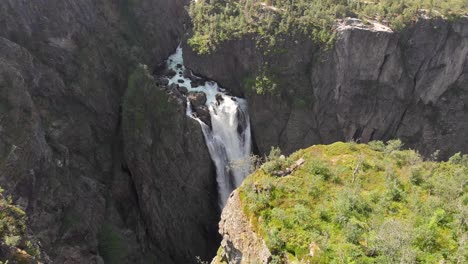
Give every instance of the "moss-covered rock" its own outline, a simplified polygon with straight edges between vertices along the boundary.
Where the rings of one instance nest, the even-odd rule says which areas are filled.
[[[284,169],[300,159],[306,161],[286,177],[274,177],[265,164],[245,180],[239,190],[243,211],[257,235],[262,237],[272,254],[271,263],[435,263],[444,262],[455,263],[468,261],[467,231],[468,193],[467,179],[468,171],[466,156],[456,155],[447,162],[424,161],[417,152],[410,150],[399,150],[402,142],[392,141],[387,144],[372,142],[367,145],[341,142],[330,145],[319,145],[298,151],[285,159],[271,161],[281,164],[278,169]],[[234,241],[238,234],[229,234]]]
[[[9,263],[19,263],[23,264],[36,263],[41,260],[41,252],[36,242],[27,235],[26,224],[26,214],[22,209],[11,203],[11,198],[5,198],[2,194],[3,191],[0,187],[0,263],[6,262]]]

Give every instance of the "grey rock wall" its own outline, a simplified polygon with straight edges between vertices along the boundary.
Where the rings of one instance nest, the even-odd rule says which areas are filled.
[[[468,18],[452,22],[437,20],[423,20],[401,32],[394,32],[384,27],[370,27],[352,23],[345,26],[339,26],[335,44],[330,50],[322,50],[306,38],[298,36],[282,44],[277,53],[265,55],[261,49],[256,49],[252,36],[224,43],[211,55],[200,56],[186,48],[186,64],[196,72],[219,81],[224,87],[248,98],[255,141],[260,153],[268,153],[271,146],[278,146],[287,153],[315,144],[354,139],[362,142],[400,138],[410,147],[418,149],[426,156],[437,150],[441,150],[441,157],[446,157],[459,151],[468,153],[468,142],[465,137],[468,114],[466,110],[467,84]],[[258,95],[247,90],[248,79],[266,67],[278,84],[279,94]]]
[[[147,135],[153,142],[149,150],[140,140],[126,141],[123,135],[121,113],[126,111],[122,105],[127,88],[128,77],[138,63],[144,63],[152,67],[160,63],[175,50],[185,29],[187,18],[185,8],[187,0],[122,0],[118,1],[84,0],[49,0],[27,1],[8,0],[0,2],[0,184],[7,194],[11,194],[15,202],[27,211],[29,231],[41,242],[42,248],[54,263],[194,263],[196,254],[208,260],[214,255],[216,239],[209,240],[211,230],[216,228],[217,209],[211,210],[215,180],[202,138],[195,125],[186,120],[185,113],[178,111],[166,119],[178,122],[162,130],[150,130]],[[162,127],[163,119],[151,118],[151,126]],[[195,130],[191,139],[184,139],[189,130]],[[134,156],[135,146],[141,146],[141,152]],[[176,160],[173,164],[163,159],[170,157]],[[127,131],[127,135],[135,135],[135,131]]]

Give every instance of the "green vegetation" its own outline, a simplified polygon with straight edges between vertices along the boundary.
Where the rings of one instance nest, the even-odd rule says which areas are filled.
[[[401,29],[412,21],[416,21],[419,12],[423,12],[430,17],[438,17],[453,18],[468,13],[468,3],[464,0],[447,0],[443,1],[431,0],[322,0],[270,0],[266,1],[258,0],[200,0],[192,2],[189,11],[194,27],[194,34],[188,43],[201,54],[208,53],[215,49],[217,45],[225,41],[238,38],[250,34],[255,36],[258,44],[270,48],[274,47],[279,42],[297,34],[301,34],[309,36],[318,43],[322,43],[326,47],[333,43],[334,35],[333,29],[336,19],[347,17],[359,17],[367,20],[372,19],[387,23],[397,30]]]
[[[26,216],[25,212],[13,204],[10,198],[5,198],[2,194],[3,191],[0,187],[0,246],[5,246],[12,249],[12,252],[0,252],[0,261],[13,261],[13,263],[22,263],[28,260],[39,257],[40,253],[38,247],[31,242],[27,237],[26,232]]]
[[[259,72],[255,78],[248,78],[244,80],[244,89],[247,93],[251,93],[259,95],[268,95],[266,94],[275,95],[279,95],[278,82],[272,73],[266,71],[264,66]]]
[[[2,190],[0,188],[0,236],[5,244],[9,246],[16,247],[19,243],[19,241],[24,234],[26,228],[25,221],[25,213],[19,208],[11,204],[11,200],[5,199],[1,194]]]
[[[448,162],[424,161],[417,152],[410,150],[400,150],[402,143],[397,140],[386,143],[373,141],[367,145],[341,142],[326,146],[320,145],[299,151],[286,158],[273,149],[266,163],[246,179],[240,188],[241,199],[246,213],[257,232],[263,236],[277,263],[289,262],[312,263],[468,263],[468,164],[468,155],[455,154]],[[273,171],[284,170],[301,158],[306,162],[287,177],[272,177]]]

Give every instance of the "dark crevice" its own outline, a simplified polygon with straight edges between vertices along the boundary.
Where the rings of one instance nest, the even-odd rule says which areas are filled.
[[[403,113],[400,118],[398,122],[397,123],[396,127],[393,134],[397,135],[398,134],[398,130],[399,130],[402,124],[404,119],[406,116],[408,110],[410,106],[411,105],[408,105],[403,112]]]
[[[260,153],[260,152],[256,139],[256,134],[253,125],[251,121],[251,134],[252,150],[252,154],[254,155],[261,156],[265,153]]]
[[[378,72],[378,76],[377,80],[380,80],[380,77],[382,73],[384,67],[390,55],[391,54],[386,54],[384,57],[383,61],[379,68]]]
[[[360,128],[357,128],[352,138],[355,142],[359,142],[361,141],[361,137],[363,132],[363,128],[362,127],[358,127]]]
[[[278,141],[277,139],[278,146],[276,147],[282,146],[282,141],[283,135],[285,132],[288,126],[290,118],[291,118],[292,111],[293,111],[292,107],[294,106],[290,105],[290,112],[286,114],[287,117],[283,126],[281,129],[279,134],[278,135]]]
[[[369,138],[369,141],[373,141],[374,139],[374,137],[377,131],[378,130],[374,129],[373,130]]]

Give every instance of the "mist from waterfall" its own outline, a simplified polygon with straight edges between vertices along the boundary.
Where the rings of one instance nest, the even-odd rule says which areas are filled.
[[[189,92],[202,92],[206,94],[207,99],[205,105],[208,107],[211,119],[211,128],[193,113],[189,100],[187,100],[187,115],[200,123],[210,155],[216,167],[217,181],[219,196],[219,206],[223,208],[231,192],[241,184],[243,180],[250,172],[250,157],[252,144],[251,139],[250,123],[246,100],[229,95],[226,90],[218,86],[217,82],[207,81],[199,86],[193,87],[190,79],[183,76],[186,69],[183,64],[183,52],[181,47],[179,46],[174,54],[169,57],[167,63],[167,67],[177,73],[169,79],[169,85],[176,84],[187,88]]]

